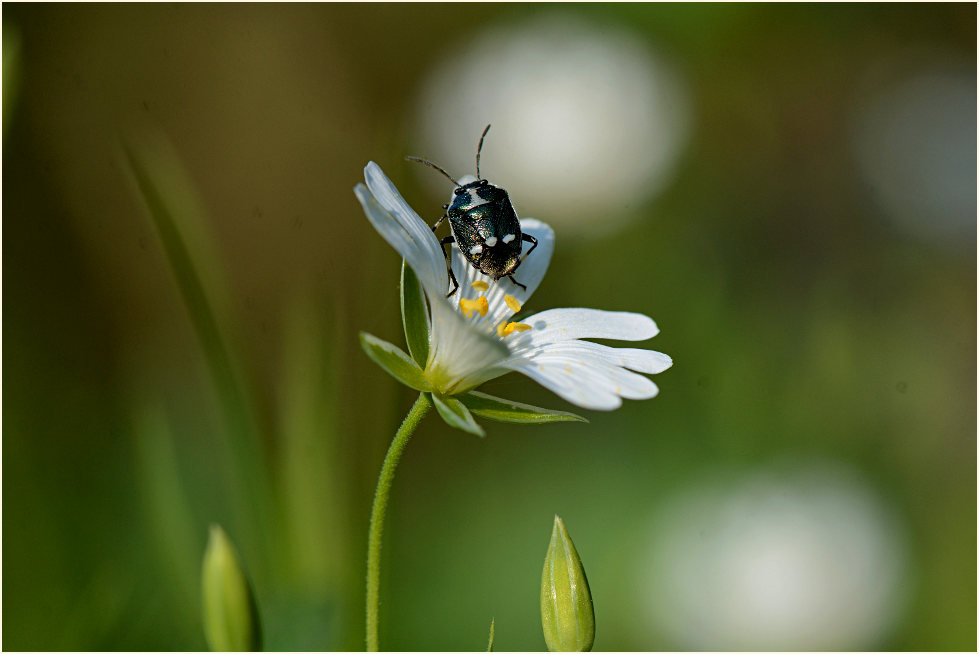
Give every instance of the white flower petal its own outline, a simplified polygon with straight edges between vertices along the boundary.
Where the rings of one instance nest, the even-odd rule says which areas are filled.
[[[534,364],[566,370],[570,367],[572,374],[585,376],[591,384],[602,387],[628,399],[645,399],[653,397],[659,392],[657,386],[648,378],[626,369],[615,363],[608,361],[605,355],[577,347],[568,347],[572,344],[562,343],[553,345],[546,351],[533,358]]]
[[[531,218],[520,219],[521,231],[537,238],[538,244],[531,254],[527,257],[514,274],[515,278],[527,287],[526,292],[517,286],[512,294],[523,304],[532,296],[541,282],[549,266],[555,245],[555,237],[553,229],[547,223]],[[524,242],[522,253],[526,253],[531,247],[530,243]]]
[[[521,348],[534,347],[545,344],[583,338],[599,338],[636,341],[652,338],[659,331],[654,321],[646,315],[628,312],[617,312],[580,308],[558,308],[544,311],[523,319],[532,329],[519,335]]]
[[[603,378],[593,379],[593,375],[584,370],[576,370],[567,364],[555,365],[551,362],[538,363],[534,361],[520,359],[509,361],[505,365],[510,369],[526,375],[566,400],[583,408],[598,410],[612,410],[621,406],[621,398],[607,386]]]
[[[667,355],[660,352],[635,348],[617,348],[587,341],[572,340],[547,344],[531,349],[524,348],[519,350],[514,349],[514,354],[528,358],[533,358],[535,352],[548,353],[560,352],[570,356],[585,356],[598,359],[608,364],[618,366],[646,374],[659,374],[672,366],[672,359]]]
[[[429,295],[432,312],[432,338],[426,374],[435,386],[444,393],[456,393],[464,391],[505,372],[499,365],[508,355],[507,347],[496,336],[474,328],[455,306],[443,298]]]
[[[427,291],[434,293],[441,289],[448,289],[448,277],[438,240],[428,225],[411,209],[376,163],[370,161],[365,168],[366,188],[359,184],[354,191],[360,201],[369,220],[378,232],[412,267]]]
[[[629,399],[647,399],[658,395],[658,387],[650,379],[625,369],[616,363],[610,361],[607,353],[580,347],[583,342],[554,344],[530,357],[516,357],[504,363],[504,366],[530,376],[571,402],[587,408],[596,408],[595,404],[608,405],[615,409],[621,402],[611,400],[609,396],[623,397]]]

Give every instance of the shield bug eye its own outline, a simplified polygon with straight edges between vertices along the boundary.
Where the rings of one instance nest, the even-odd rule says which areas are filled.
[[[454,195],[461,195],[464,191],[465,190],[461,187],[459,187],[453,190]]]

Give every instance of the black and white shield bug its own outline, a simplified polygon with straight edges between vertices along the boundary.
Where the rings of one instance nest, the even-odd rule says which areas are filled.
[[[461,185],[440,167],[426,160],[410,156],[406,158],[426,165],[440,172],[455,185],[450,203],[442,206],[446,211],[432,227],[433,232],[448,217],[451,234],[440,241],[453,287],[446,296],[455,294],[459,284],[451,268],[450,252],[445,249],[454,242],[467,261],[483,274],[493,277],[497,281],[505,276],[514,284],[526,290],[526,286],[514,279],[513,274],[539,243],[536,238],[521,231],[520,224],[507,192],[502,188],[494,185],[480,177],[479,162],[484,139],[491,126],[487,125],[480,138],[476,156],[476,181]],[[526,253],[521,254],[523,241],[532,244]]]

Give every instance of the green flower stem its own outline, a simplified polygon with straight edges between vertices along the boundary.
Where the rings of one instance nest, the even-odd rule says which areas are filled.
[[[431,398],[425,393],[420,393],[418,398],[400,426],[386,454],[379,476],[372,508],[368,540],[367,583],[366,596],[366,633],[367,651],[379,652],[379,640],[378,636],[379,612],[380,558],[383,527],[388,499],[396,468],[402,453],[415,429],[432,405]]]

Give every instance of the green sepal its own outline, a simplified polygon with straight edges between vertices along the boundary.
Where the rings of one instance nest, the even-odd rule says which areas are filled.
[[[553,422],[575,421],[588,422],[586,418],[573,413],[543,408],[517,402],[475,391],[471,391],[466,393],[456,396],[472,413],[480,417],[500,422],[532,424],[541,424]]]
[[[483,428],[475,422],[472,415],[463,403],[455,397],[449,396],[441,396],[436,393],[432,393],[432,397],[437,411],[446,423],[453,427],[481,437],[486,436]]]
[[[412,388],[423,392],[433,390],[419,365],[402,350],[395,345],[362,331],[359,336],[361,344],[366,354],[383,369],[398,380]]]
[[[430,334],[426,301],[422,288],[412,268],[403,260],[402,264],[400,294],[402,319],[407,344],[409,352],[416,363],[423,368],[427,365]]]

